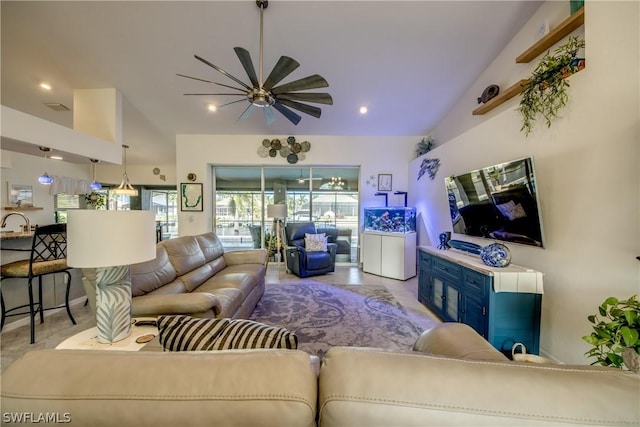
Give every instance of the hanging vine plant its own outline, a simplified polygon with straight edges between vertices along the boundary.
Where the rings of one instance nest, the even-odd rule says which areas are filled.
[[[545,54],[533,72],[521,94],[521,98],[518,110],[522,114],[523,124],[521,129],[527,137],[532,129],[538,116],[542,116],[545,120],[547,127],[550,127],[552,120],[556,118],[560,110],[565,107],[569,98],[568,91],[569,83],[566,78],[584,67],[584,60],[577,57],[579,51],[585,47],[585,40],[577,37],[570,37],[567,42],[556,49],[553,55]]]

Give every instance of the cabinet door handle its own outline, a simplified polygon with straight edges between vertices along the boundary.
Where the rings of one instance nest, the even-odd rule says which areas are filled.
[[[478,283],[476,281],[472,279],[471,281],[470,279],[470,283],[474,285]]]
[[[445,300],[446,298],[445,294],[444,296],[443,294],[441,297],[442,300]]]

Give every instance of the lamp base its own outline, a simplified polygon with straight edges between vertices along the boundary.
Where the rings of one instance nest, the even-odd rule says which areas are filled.
[[[130,266],[101,267],[96,269],[96,324],[98,333],[97,340],[100,343],[111,343],[123,340],[131,334],[131,295]]]

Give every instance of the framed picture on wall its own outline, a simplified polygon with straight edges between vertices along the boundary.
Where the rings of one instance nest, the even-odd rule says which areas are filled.
[[[180,195],[181,211],[203,211],[203,185],[200,183],[180,183]]]
[[[378,191],[391,191],[392,189],[392,174],[378,174]]]
[[[31,185],[27,185],[8,183],[8,204],[11,206],[16,206],[29,207],[33,206],[33,190]]]

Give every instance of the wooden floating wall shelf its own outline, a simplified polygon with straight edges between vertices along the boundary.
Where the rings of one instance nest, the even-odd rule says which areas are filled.
[[[566,19],[555,28],[537,42],[516,58],[516,63],[528,63],[559,41],[584,24],[584,7],[583,7]],[[472,115],[483,115],[497,107],[508,100],[521,93],[528,84],[528,79],[523,79],[511,86],[483,105],[473,110]]]
[[[4,210],[15,211],[20,211],[39,210],[43,210],[43,207],[29,206],[7,206],[3,208]]]
[[[528,63],[559,41],[584,24],[584,7],[583,7],[566,19],[560,24],[537,42],[516,58],[516,63]]]
[[[495,97],[493,98],[483,105],[475,109],[472,114],[475,115],[483,115],[505,102],[515,96],[521,93],[524,88],[528,85],[528,79],[523,79],[508,88]]]

